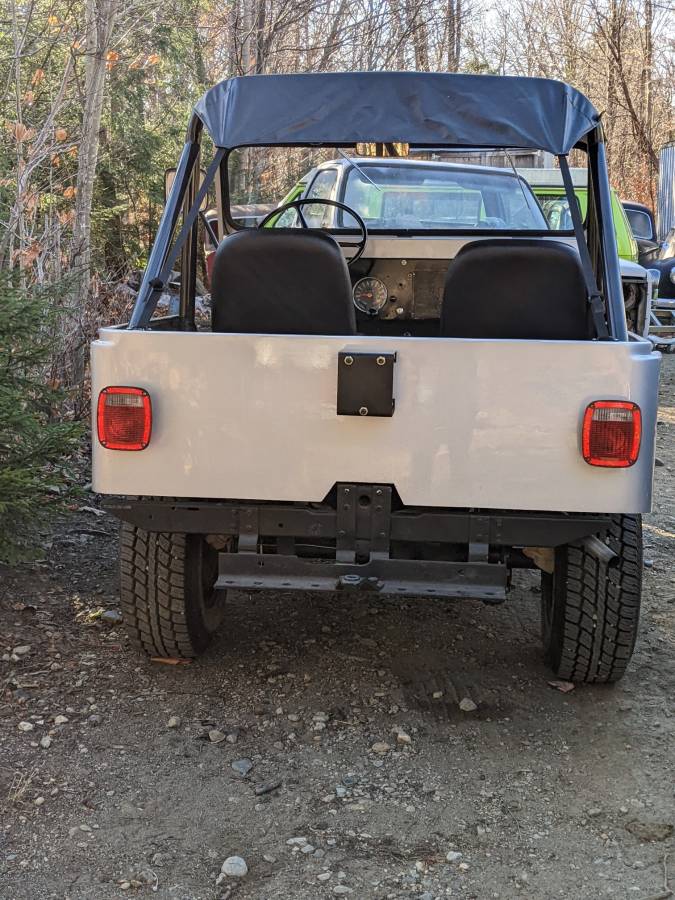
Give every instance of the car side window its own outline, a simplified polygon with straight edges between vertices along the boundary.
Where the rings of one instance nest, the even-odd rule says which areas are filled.
[[[650,216],[646,213],[640,210],[630,209],[626,209],[626,214],[630,223],[633,234],[635,238],[653,240],[653,230]]]
[[[332,200],[338,174],[337,169],[326,169],[320,171],[316,176],[307,193],[305,199]],[[329,206],[309,204],[303,208],[303,214],[309,226],[317,228],[328,228],[332,226],[335,209]]]

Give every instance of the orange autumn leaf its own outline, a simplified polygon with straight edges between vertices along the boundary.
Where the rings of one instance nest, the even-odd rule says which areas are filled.
[[[58,219],[61,225],[67,225],[74,221],[74,210],[70,209],[71,210],[62,210],[57,213]]]
[[[37,242],[33,242],[33,243],[19,252],[19,259],[22,266],[29,266],[33,264],[38,257],[41,251],[41,245]]]
[[[56,16],[52,15],[50,15],[47,20],[50,27],[58,27],[61,23],[60,19]]]
[[[55,137],[58,142],[62,142],[67,139],[68,133],[65,128],[60,127],[55,130]]]
[[[45,76],[45,71],[39,67],[34,73],[31,80],[32,85],[35,86],[39,84],[44,80]]]
[[[65,188],[63,192],[63,196],[67,199],[71,199],[75,198],[77,192],[75,186],[70,186]]]
[[[119,59],[119,53],[111,50],[107,52],[106,57],[106,67],[109,72],[112,69]]]
[[[22,99],[24,103],[28,106],[32,105],[34,101],[35,97],[33,90],[27,90],[23,95]]]
[[[9,125],[10,132],[17,142],[30,141],[34,136],[35,132],[24,124],[20,122],[17,122]]]
[[[160,56],[156,53],[151,53],[147,58],[145,64],[147,66],[157,65],[160,61]]]
[[[151,657],[150,661],[163,664],[170,665],[186,665],[190,664],[191,660],[190,659],[186,659],[171,657]]]
[[[51,157],[51,163],[55,168],[59,167],[61,163],[61,159],[59,154],[53,154]]]
[[[77,158],[78,154],[78,150],[77,147],[73,147],[68,151],[68,155],[72,158]]]

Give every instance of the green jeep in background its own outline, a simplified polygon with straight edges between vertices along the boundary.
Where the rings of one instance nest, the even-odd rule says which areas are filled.
[[[559,169],[543,168],[545,169],[519,169],[518,171],[530,184],[541,205],[550,227],[554,230],[572,230],[572,222]],[[638,247],[632,232],[625,210],[615,191],[611,188],[611,200],[613,221],[617,244],[618,254],[620,258],[634,263],[638,263]],[[570,172],[572,176],[575,192],[582,217],[585,221],[587,206],[587,173],[585,169],[571,168]]]

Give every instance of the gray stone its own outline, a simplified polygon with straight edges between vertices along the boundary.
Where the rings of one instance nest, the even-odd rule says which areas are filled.
[[[123,618],[122,614],[119,610],[112,609],[106,610],[100,615],[100,620],[108,624],[117,625],[123,623]]]
[[[231,856],[226,859],[222,865],[221,869],[221,873],[226,876],[239,878],[244,877],[248,874],[248,868],[247,864],[243,858],[239,856]]]
[[[242,759],[236,760],[231,763],[231,768],[243,777],[244,777],[253,769],[253,763],[250,759],[244,758]]]

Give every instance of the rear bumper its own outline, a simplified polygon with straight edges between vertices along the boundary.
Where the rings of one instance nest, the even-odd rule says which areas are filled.
[[[250,524],[252,532],[264,537],[321,538],[336,539],[338,530],[338,514],[336,508],[328,503],[318,504],[230,501],[110,498],[101,504],[106,510],[120,519],[148,531],[178,532],[208,534],[237,535]],[[389,541],[432,542],[470,544],[479,530],[483,538],[480,543],[501,547],[541,546],[552,547],[578,540],[588,535],[600,533],[609,526],[610,516],[606,514],[576,513],[542,513],[490,510],[474,510],[409,507],[405,506],[389,513]]]
[[[389,594],[479,599],[497,604],[505,599],[511,568],[533,565],[521,548],[549,548],[606,533],[611,518],[605,514],[543,513],[394,506],[397,499],[389,485],[337,484],[326,502],[309,504],[260,502],[151,499],[110,499],[104,504],[107,510],[126,522],[148,531],[197,533],[206,535],[220,551],[217,587],[223,589],[313,591],[361,590]]]

